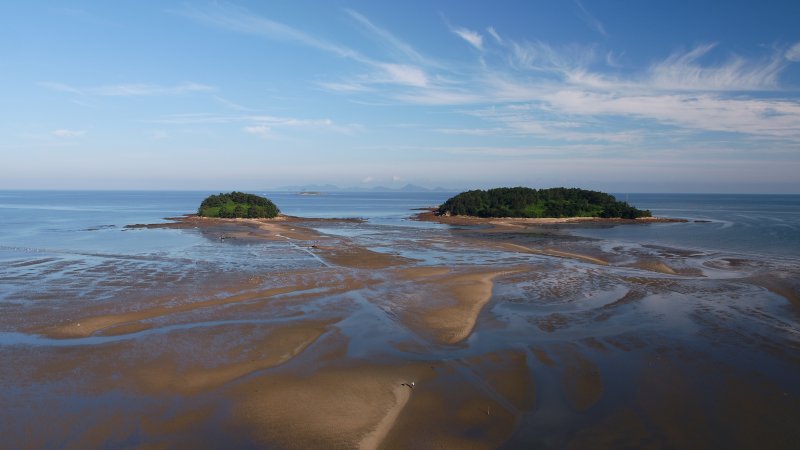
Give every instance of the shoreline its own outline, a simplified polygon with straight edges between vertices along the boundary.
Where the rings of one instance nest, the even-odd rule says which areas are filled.
[[[691,433],[698,421],[719,419],[717,408],[704,410],[704,405],[720,405],[740,427],[712,421],[714,435],[732,433],[735,440],[768,433],[795,438],[784,418],[798,415],[800,392],[785,374],[797,367],[795,340],[785,334],[800,312],[798,267],[656,245],[609,246],[597,239],[575,239],[566,232],[536,231],[551,224],[648,223],[676,220],[452,218],[457,227],[357,225],[365,220],[282,216],[272,219],[218,219],[186,215],[165,223],[125,227],[184,230],[203,239],[201,250],[242,261],[230,271],[222,264],[208,264],[192,252],[179,259],[147,254],[134,259],[103,254],[102,261],[63,261],[37,254],[17,263],[21,272],[68,274],[25,285],[36,305],[9,303],[2,323],[9,329],[42,337],[34,352],[23,345],[0,346],[0,355],[16,364],[0,367],[0,377],[9,381],[11,404],[2,418],[8,423],[32,426],[12,413],[27,407],[32,417],[65,425],[35,435],[11,436],[12,447],[46,447],[61,444],[90,448],[113,444],[118,436],[142,447],[180,442],[196,448],[233,447],[419,448],[590,447],[609,441],[609,448],[681,444],[672,436],[687,437],[711,448],[721,442]],[[71,393],[58,403],[38,400],[54,391]],[[750,409],[770,421],[749,421]],[[275,259],[275,266],[258,264]]]
[[[493,217],[459,216],[442,215],[436,214],[436,208],[424,208],[422,211],[410,217],[414,220],[460,226],[470,226],[493,225],[497,227],[514,228],[521,228],[538,225],[593,224],[624,224],[639,225],[655,223],[688,223],[689,219],[681,219],[658,217],[647,217],[635,219],[588,217],[540,218]]]

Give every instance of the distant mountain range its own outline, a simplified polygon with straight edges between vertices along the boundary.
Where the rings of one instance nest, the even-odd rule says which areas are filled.
[[[312,192],[456,192],[456,190],[448,189],[441,187],[437,187],[432,189],[417,185],[410,184],[397,188],[393,188],[384,186],[366,187],[341,187],[329,184],[321,185],[313,185],[283,186],[272,189],[266,191]]]

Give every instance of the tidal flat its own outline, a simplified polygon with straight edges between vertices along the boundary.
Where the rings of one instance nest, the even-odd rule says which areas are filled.
[[[129,228],[125,233],[190,233],[209,241],[209,248],[239,247],[242,260],[221,267],[167,254],[137,257],[109,254],[19,255],[4,262],[0,281],[11,288],[0,308],[0,434],[4,448],[630,448],[795,448],[800,439],[800,270],[795,259],[760,258],[662,245],[621,245],[573,234],[569,225],[522,223],[500,226],[476,223],[407,227],[339,219],[219,220],[187,217],[164,223]]]

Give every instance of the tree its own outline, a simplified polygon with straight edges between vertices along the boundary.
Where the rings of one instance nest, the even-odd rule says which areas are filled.
[[[229,218],[239,217],[258,218],[272,218],[277,216],[280,212],[276,205],[269,199],[252,194],[235,191],[226,194],[222,193],[216,195],[212,195],[203,200],[198,209],[198,216]]]
[[[449,199],[439,207],[439,214],[466,215],[481,217],[617,217],[627,218],[650,217],[650,211],[639,210],[623,202],[619,202],[612,196],[605,193],[574,188],[554,188],[538,190],[524,187],[498,188],[486,190],[473,190],[464,192]]]

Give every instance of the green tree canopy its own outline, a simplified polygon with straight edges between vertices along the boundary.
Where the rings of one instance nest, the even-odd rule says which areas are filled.
[[[277,216],[280,212],[276,205],[268,199],[260,196],[235,191],[227,194],[221,193],[217,195],[212,195],[203,200],[198,210],[197,215],[207,217],[236,218],[272,218]]]
[[[562,187],[538,190],[525,187],[516,187],[512,188],[498,188],[486,190],[474,190],[463,192],[447,200],[438,210],[439,214],[464,215],[483,217],[512,217],[533,218],[594,217],[631,219],[651,216],[650,210],[640,210],[624,202],[617,201],[612,195],[596,191]]]

